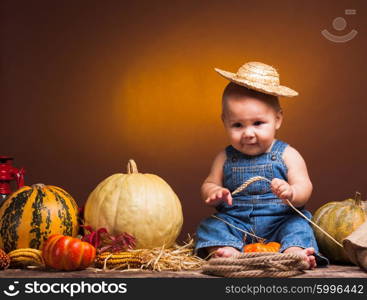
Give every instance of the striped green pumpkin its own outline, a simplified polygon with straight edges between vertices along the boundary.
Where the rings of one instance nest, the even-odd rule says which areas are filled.
[[[0,208],[0,247],[7,252],[20,248],[30,248],[41,249],[43,242],[47,240],[48,236],[52,234],[61,234],[69,236],[76,236],[78,231],[78,208],[76,203],[72,197],[65,191],[59,187],[40,184],[36,184],[31,186],[25,186],[15,192],[6,199],[2,204]]]
[[[312,220],[339,242],[340,242],[355,230],[363,223],[367,220],[367,217],[365,209],[364,201],[361,201],[361,197],[360,193],[356,193],[355,199],[347,199],[343,201],[335,202],[330,202],[320,207],[315,213]],[[314,228],[315,236],[321,253],[322,253],[333,262],[350,263],[349,259],[343,248],[338,245],[323,233],[315,227]]]

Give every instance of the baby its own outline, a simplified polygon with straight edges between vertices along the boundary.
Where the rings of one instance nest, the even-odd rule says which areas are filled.
[[[206,255],[210,253],[215,257],[229,257],[240,253],[246,244],[254,242],[252,236],[264,238],[267,242],[274,241],[281,243],[280,252],[288,253],[292,252],[303,255],[310,268],[315,268],[317,264],[322,265],[328,264],[328,260],[320,255],[314,235],[308,221],[303,218],[288,205],[287,199],[306,216],[311,219],[311,214],[303,208],[312,194],[312,184],[309,178],[305,162],[297,150],[282,141],[275,139],[276,132],[281,126],[283,117],[277,96],[293,97],[299,93],[279,84],[279,75],[273,67],[257,62],[251,62],[243,65],[236,74],[217,69],[216,71],[231,81],[224,90],[222,100],[222,120],[231,145],[218,154],[214,160],[209,175],[204,182],[201,189],[205,203],[216,208],[217,213],[201,222],[197,231],[196,250],[199,255]],[[257,181],[251,184],[244,190],[232,196],[232,192],[247,180],[256,176],[261,176],[270,180]]]

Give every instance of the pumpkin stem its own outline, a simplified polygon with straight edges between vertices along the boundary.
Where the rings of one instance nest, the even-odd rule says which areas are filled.
[[[361,193],[357,191],[356,190],[354,199],[356,204],[356,205],[361,206],[362,202],[361,195]]]
[[[45,187],[45,184],[41,183],[36,183],[38,184],[33,184],[32,187],[33,188],[41,189]]]
[[[130,174],[137,174],[138,172],[137,166],[134,160],[133,159],[129,159],[127,166],[127,173]]]

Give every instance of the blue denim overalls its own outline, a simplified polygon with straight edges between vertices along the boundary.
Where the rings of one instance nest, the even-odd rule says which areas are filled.
[[[241,192],[234,195],[232,206],[222,202],[216,207],[217,211],[215,215],[231,224],[255,235],[266,239],[266,242],[275,241],[281,243],[280,253],[291,246],[297,246],[303,248],[314,247],[318,266],[328,264],[328,260],[320,255],[313,231],[308,221],[303,218],[289,206],[285,204],[272,193],[269,183],[263,180],[254,182]],[[232,192],[245,181],[255,176],[262,176],[270,180],[276,177],[287,181],[287,168],[281,156],[288,145],[281,141],[275,140],[269,152],[254,156],[245,155],[231,146],[226,147],[227,158],[223,167],[223,186],[227,188]],[[203,248],[214,246],[231,246],[242,251],[245,244],[257,242],[254,238],[242,232],[218,219],[210,217],[201,222],[197,230],[195,250],[201,256],[205,256]],[[299,210],[310,219],[311,213],[301,207]]]

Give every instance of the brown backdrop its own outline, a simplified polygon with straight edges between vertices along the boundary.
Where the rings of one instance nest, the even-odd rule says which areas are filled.
[[[64,187],[81,205],[99,181],[114,173],[124,172],[128,158],[135,158],[142,172],[157,174],[166,180],[178,194],[182,202],[185,221],[182,235],[193,233],[199,220],[213,212],[200,201],[199,190],[215,154],[227,145],[220,118],[220,95],[227,82],[213,71],[214,66],[235,72],[243,62],[257,60],[276,66],[281,75],[281,81],[300,92],[300,96],[292,99],[282,99],[285,120],[278,136],[299,150],[306,160],[315,190],[307,208],[313,211],[326,202],[345,199],[357,190],[366,195],[366,96],[366,1],[243,1],[95,1],[22,1],[2,0],[1,5],[1,82],[0,155],[15,156],[15,165],[26,167],[26,184],[41,182]],[[332,43],[320,34],[323,29],[342,36],[355,28],[359,34],[348,43]],[[332,28],[332,22],[337,16],[347,19],[347,27],[339,32]],[[345,9],[357,9],[357,15],[345,15]]]

